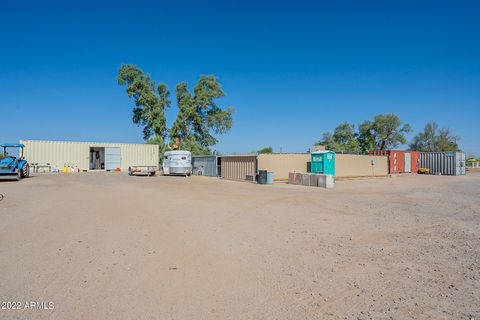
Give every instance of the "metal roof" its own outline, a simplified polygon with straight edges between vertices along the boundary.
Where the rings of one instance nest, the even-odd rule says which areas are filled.
[[[259,155],[256,153],[252,153],[250,154],[232,154],[218,155],[218,157],[255,157]]]
[[[21,139],[19,140],[24,142],[43,143],[64,143],[85,144],[91,144],[102,145],[100,144],[109,145],[154,145],[156,144],[140,143],[131,143],[115,142],[95,141],[82,141],[62,140],[46,140],[26,139]]]
[[[25,145],[24,144],[16,143],[4,143],[6,144],[2,144],[0,147],[25,147]]]
[[[217,155],[192,155],[192,157],[199,158],[213,157],[217,157]]]

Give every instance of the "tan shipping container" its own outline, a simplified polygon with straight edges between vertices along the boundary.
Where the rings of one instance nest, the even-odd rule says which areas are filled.
[[[360,155],[344,154],[336,154],[335,171],[335,176],[340,178],[345,177],[356,177],[379,176],[384,176],[388,175],[388,157],[386,156]]]
[[[258,170],[265,170],[273,172],[274,180],[288,180],[289,172],[307,172],[307,164],[310,160],[310,153],[300,154],[258,154]]]
[[[107,165],[108,155],[108,150],[115,150],[120,153],[115,155],[119,161],[111,165],[119,168],[123,171],[127,171],[129,166],[159,166],[159,149],[157,145],[143,144],[110,143],[104,142],[81,142],[59,141],[29,140],[22,140],[19,142],[25,145],[25,158],[30,163],[49,163],[52,168],[57,168],[60,170],[65,166],[70,166],[77,167],[83,171],[93,170],[93,158],[92,151],[99,151],[99,162],[103,161],[105,166]]]

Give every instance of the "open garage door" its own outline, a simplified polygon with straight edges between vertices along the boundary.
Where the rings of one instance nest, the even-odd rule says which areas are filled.
[[[120,148],[118,147],[105,147],[105,170],[114,170],[117,168],[121,168],[121,155]]]

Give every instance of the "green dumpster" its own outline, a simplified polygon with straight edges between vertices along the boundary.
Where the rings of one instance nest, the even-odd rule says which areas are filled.
[[[327,174],[335,176],[335,153],[331,151],[316,151],[311,153],[311,173],[318,173]]]

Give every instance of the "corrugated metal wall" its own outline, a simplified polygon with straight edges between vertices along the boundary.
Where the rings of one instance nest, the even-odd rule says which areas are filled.
[[[462,152],[457,152],[456,155],[456,175],[466,175],[466,153]]]
[[[65,165],[70,165],[80,168],[80,170],[89,170],[90,160],[90,147],[97,147],[101,148],[110,147],[119,147],[121,151],[121,170],[127,170],[129,166],[159,166],[159,149],[157,145],[141,144],[105,143],[97,142],[79,142],[57,141],[25,140],[19,141],[25,145],[25,157],[29,163],[50,163],[51,166],[61,169]]]
[[[389,171],[388,158],[387,156],[363,155],[340,154],[336,154],[336,160],[335,173],[336,177],[355,177],[378,176],[383,176],[387,175]],[[373,160],[374,165],[371,164]]]
[[[415,173],[418,171],[420,153],[417,151],[393,150],[375,150],[370,152],[370,154],[377,155],[384,155],[389,156],[389,172],[392,174],[405,173],[405,152],[410,154],[411,165],[410,172]]]
[[[192,156],[192,160],[193,174],[198,175],[202,175],[216,177],[218,176],[217,171],[217,156]]]
[[[411,154],[411,171],[412,173],[416,173],[418,172],[418,168],[420,164],[420,152],[416,151],[409,151]]]
[[[241,181],[249,180],[250,177],[255,177],[257,170],[257,155],[252,155],[242,156],[221,156],[221,177],[225,179],[236,180],[243,180]]]
[[[430,174],[457,175],[466,175],[465,166],[465,162],[466,158],[465,153],[461,152],[420,152],[420,165],[422,168],[426,168],[430,169]]]
[[[310,160],[310,154],[307,153],[303,154],[258,154],[258,170],[263,170],[272,171],[274,174],[274,180],[288,180],[289,173],[294,171],[299,172],[307,172],[307,164]]]

